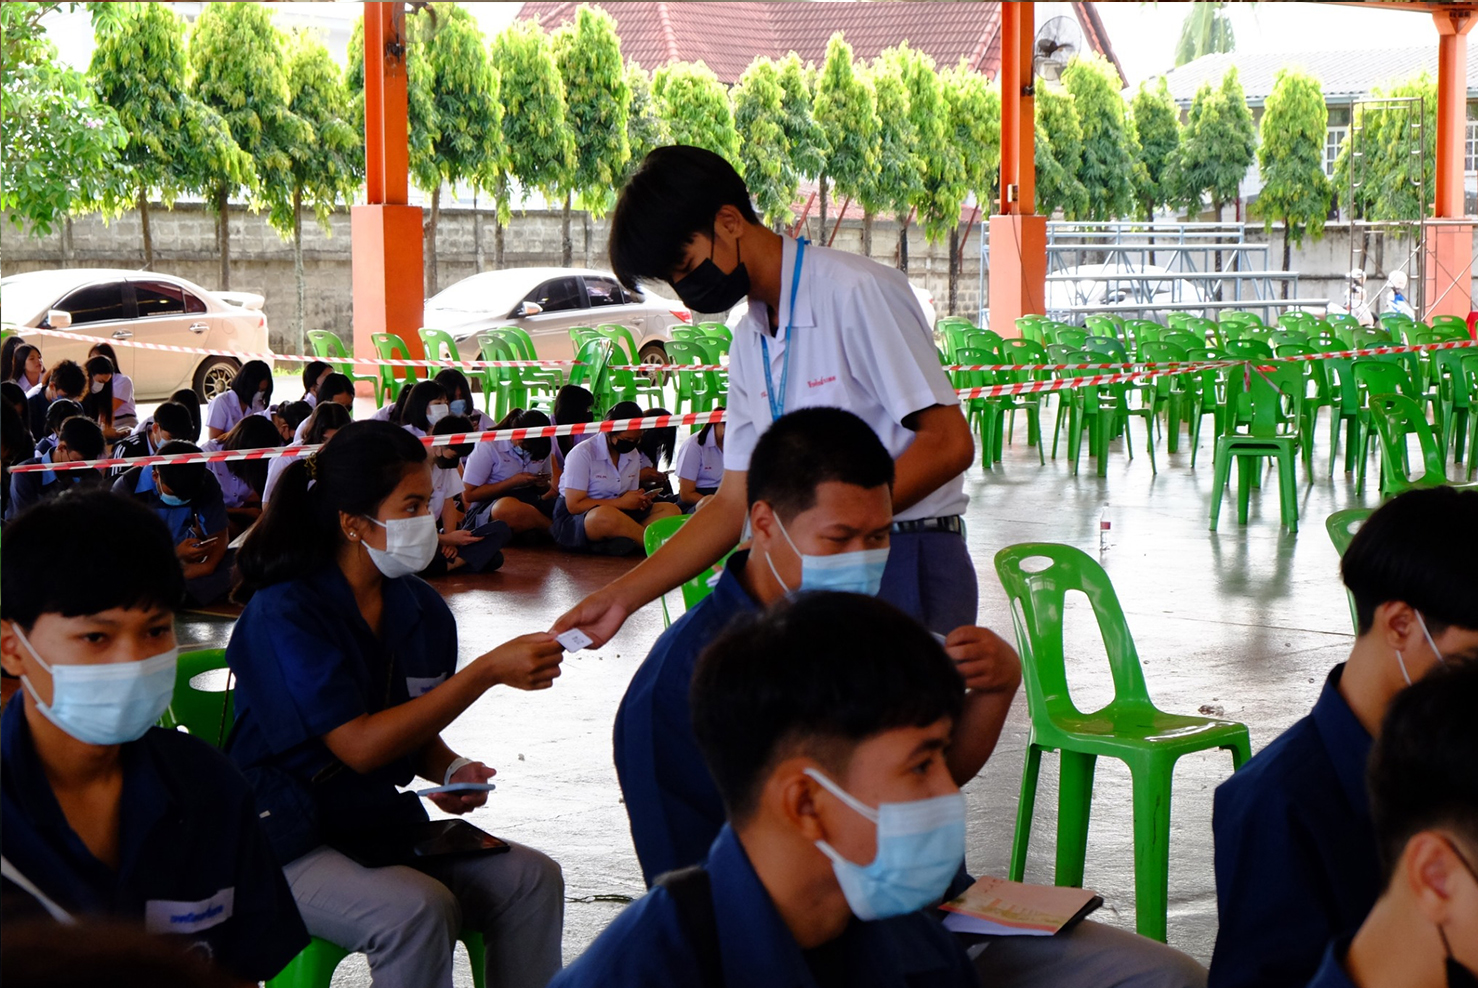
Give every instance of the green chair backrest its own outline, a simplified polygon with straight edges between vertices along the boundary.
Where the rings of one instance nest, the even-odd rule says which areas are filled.
[[[1451,402],[1454,409],[1470,409],[1478,400],[1478,352],[1455,350],[1432,351],[1433,376],[1440,389],[1440,394],[1444,401]]]
[[[412,366],[380,366],[378,369],[382,385],[390,398],[398,398],[401,388],[414,386],[422,377],[417,370],[425,370]],[[381,359],[410,360],[411,355],[407,345],[398,335],[387,333],[376,333],[371,335],[371,341]]]
[[[1124,344],[1116,338],[1111,337],[1091,336],[1084,343],[1084,348],[1090,352],[1112,358],[1114,362],[1128,363],[1128,356]]]
[[[610,389],[610,365],[614,349],[611,340],[598,338],[589,341],[581,347],[576,356],[576,363],[572,366],[568,383],[586,388],[595,396],[598,412],[604,412],[603,397],[608,397]]]
[[[613,324],[603,324],[595,328],[596,333],[612,341],[616,346],[615,358],[619,363],[634,364],[638,359],[638,352],[634,338],[629,328],[624,326]]]
[[[669,338],[676,341],[687,342],[702,338],[703,334],[694,327],[683,325],[669,327]]]
[[[1303,368],[1306,377],[1312,382],[1314,389],[1314,397],[1322,404],[1331,404],[1334,400],[1334,390],[1332,386],[1327,361],[1321,360],[1296,361],[1293,366]],[[1275,356],[1280,357],[1303,356],[1317,356],[1320,351],[1306,344],[1285,343],[1275,347]]]
[[[1069,327],[1058,328],[1051,337],[1054,342],[1071,346],[1076,349],[1081,349],[1092,334],[1088,330]]]
[[[735,550],[730,550],[717,564],[682,584],[681,589],[686,609],[691,609],[710,594],[721,570]],[[645,551],[649,557],[664,545],[691,516],[677,516],[657,520],[647,527],[644,534]]]
[[[1334,512],[1326,518],[1326,530],[1339,555],[1343,557],[1358,530],[1375,511],[1371,508],[1351,508]]]
[[[1137,360],[1148,363],[1168,363],[1183,362],[1187,360],[1187,349],[1169,342],[1144,342],[1137,350]]]
[[[316,356],[333,364],[337,372],[347,374],[351,372],[353,365],[345,359],[349,354],[343,342],[334,332],[325,330],[309,330],[306,336]]]
[[[1118,339],[1120,335],[1120,325],[1106,314],[1090,314],[1085,317],[1085,326],[1094,336]]]
[[[1213,343],[1219,345],[1225,343],[1225,336],[1221,326],[1214,321],[1203,317],[1188,316],[1184,322],[1184,330],[1200,337],[1203,346]]]
[[[1028,365],[1046,363],[1048,358],[1045,348],[1040,344],[1034,341],[1022,338],[1010,338],[1001,341],[998,350],[1000,354],[1002,363],[1010,363],[1022,365]]]
[[[706,399],[712,398],[716,400],[720,392],[719,372],[708,371],[672,372],[670,376],[675,390],[677,403],[707,403]],[[666,343],[669,364],[708,365],[714,362],[706,346],[700,341],[683,341],[673,339]]]
[[[1063,364],[1071,362],[1068,358],[1073,354],[1079,351],[1076,348],[1066,344],[1050,344],[1045,349],[1051,364]]]
[[[1175,330],[1171,330],[1161,334],[1160,341],[1177,345],[1188,351],[1194,349],[1205,348],[1208,344],[1204,338],[1193,333]]]
[[[1460,316],[1448,314],[1429,315],[1428,321],[1433,329],[1444,328],[1455,328],[1461,331],[1464,337],[1472,338],[1466,319]]]
[[[570,327],[568,331],[572,342],[574,351],[578,352],[589,340],[602,338],[593,327]]]
[[[181,653],[178,660],[175,688],[169,706],[160,721],[161,726],[184,730],[217,748],[222,747],[234,722],[234,708],[230,673],[226,677],[226,687],[222,690],[203,689],[192,684],[192,680],[205,674],[228,668],[223,648]]]
[[[1420,392],[1403,366],[1390,361],[1369,357],[1353,359],[1353,377],[1365,390],[1368,395],[1392,393],[1397,393],[1413,397],[1420,397]]]
[[[1371,327],[1360,327],[1351,330],[1350,337],[1352,347],[1359,349],[1387,346],[1392,345],[1392,333],[1386,329]]]
[[[1437,323],[1427,330],[1414,334],[1413,342],[1420,343],[1449,342],[1456,342],[1471,339],[1464,325],[1457,325]]]
[[[956,350],[967,349],[981,351],[991,354],[993,359],[986,362],[996,362],[1000,360],[1000,348],[1003,341],[999,335],[989,330],[977,330],[966,334],[963,347]]]
[[[1232,416],[1231,421],[1246,429],[1238,434],[1258,438],[1272,438],[1296,435],[1302,418],[1305,388],[1302,368],[1289,364],[1281,364],[1268,371],[1253,370],[1248,374],[1233,372],[1227,376],[1227,405]]]
[[[1276,348],[1286,344],[1295,344],[1304,345],[1309,342],[1310,336],[1308,332],[1296,330],[1278,330],[1268,334],[1266,341],[1271,347]]]
[[[510,326],[503,326],[489,331],[508,342],[520,360],[534,360],[538,359],[532,340],[527,332],[518,327]]]
[[[443,360],[461,361],[456,341],[447,332],[440,330],[423,328],[417,331],[423,343],[426,359],[433,360]],[[431,372],[429,368],[427,377],[435,377]]]
[[[1368,400],[1372,420],[1382,444],[1383,489],[1390,485],[1393,493],[1412,485],[1435,486],[1447,483],[1444,452],[1420,405],[1407,396],[1397,393],[1371,393]],[[1409,435],[1416,435],[1422,452],[1424,474],[1414,481],[1403,475]]]
[[[697,326],[698,330],[706,336],[717,338],[732,343],[732,331],[727,325],[717,322],[706,322],[701,323]]]
[[[1266,342],[1256,339],[1228,339],[1225,343],[1224,348],[1227,353],[1236,358],[1273,358],[1273,348]]]

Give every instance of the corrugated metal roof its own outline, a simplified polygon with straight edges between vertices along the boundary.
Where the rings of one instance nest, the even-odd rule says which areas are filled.
[[[1327,101],[1332,103],[1369,94],[1373,87],[1403,81],[1424,69],[1435,78],[1437,70],[1437,47],[1435,43],[1429,47],[1397,48],[1377,50],[1309,51],[1274,53],[1220,53],[1205,56],[1165,73],[1171,95],[1179,104],[1188,105],[1203,83],[1218,85],[1229,66],[1235,65],[1250,105],[1260,105],[1271,92],[1278,70],[1287,67],[1298,67],[1319,80]],[[1478,45],[1469,46],[1467,71],[1470,97],[1478,93]]]

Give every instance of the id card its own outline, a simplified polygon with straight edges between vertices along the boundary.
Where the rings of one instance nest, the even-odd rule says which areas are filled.
[[[573,652],[581,650],[591,645],[593,640],[589,636],[579,629],[572,629],[556,636],[556,639],[566,652]]]

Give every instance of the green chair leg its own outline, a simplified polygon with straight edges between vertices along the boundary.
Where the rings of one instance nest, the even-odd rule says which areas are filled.
[[[1237,456],[1237,513],[1239,525],[1246,525],[1248,521],[1251,489],[1256,469],[1257,460],[1251,457]]]
[[[1060,775],[1056,861],[1054,880],[1055,885],[1082,887],[1086,861],[1086,851],[1096,756],[1091,754],[1062,750],[1060,754]]]
[[[485,988],[486,980],[486,951],[483,936],[479,933],[467,930],[463,930],[459,935],[459,939],[464,945],[468,954],[472,972],[474,988]]]
[[[1218,450],[1214,460],[1214,475],[1209,529],[1216,532],[1219,519],[1219,513],[1224,493],[1228,483],[1232,459],[1231,455]]]
[[[1041,750],[1036,744],[1028,744],[1021,786],[1016,825],[1008,874],[1009,881],[1023,882],[1035,802],[1036,789],[1040,768]]]
[[[1148,762],[1132,763],[1134,837],[1136,931],[1143,936],[1165,942],[1167,933],[1168,901],[1169,833],[1173,763],[1163,764],[1161,758]]]
[[[1290,532],[1296,533],[1298,525],[1297,468],[1297,457],[1293,450],[1285,450],[1278,458],[1280,494],[1282,513],[1282,522]]]
[[[308,946],[289,962],[278,975],[266,982],[267,988],[327,988],[339,963],[350,953],[343,948],[324,939],[313,937]]]

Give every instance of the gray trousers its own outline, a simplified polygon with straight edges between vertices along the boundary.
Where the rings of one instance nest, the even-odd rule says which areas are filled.
[[[508,853],[456,858],[431,858],[416,867],[365,868],[329,847],[320,847],[283,868],[309,933],[350,950],[367,954],[374,988],[452,988],[452,947],[461,929],[479,932],[485,939],[487,988],[543,988],[561,968],[564,886],[560,865],[540,852],[514,843]]]
[[[978,583],[975,568],[963,536],[944,532],[894,533],[890,539],[890,548],[879,596],[940,635],[947,635],[959,626],[976,624],[978,609]]]
[[[968,937],[967,950],[985,988],[1206,988],[1207,970],[1189,956],[1165,944],[1128,931],[1085,920],[1065,934],[1049,937],[1023,936]]]

